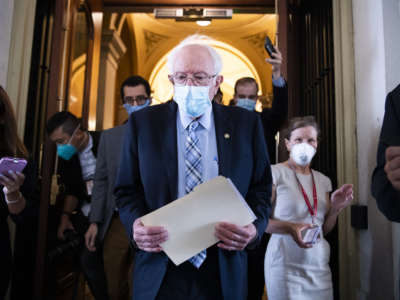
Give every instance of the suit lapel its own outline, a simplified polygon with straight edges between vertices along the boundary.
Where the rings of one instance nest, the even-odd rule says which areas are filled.
[[[219,175],[222,175],[226,177],[230,177],[231,167],[231,159],[233,131],[233,124],[230,118],[229,112],[225,111],[223,106],[213,102],[214,124],[215,122],[216,136],[218,153],[219,165]]]
[[[160,129],[159,131],[161,135],[160,140],[162,142],[161,146],[162,160],[168,176],[168,182],[170,190],[171,201],[177,199],[178,173],[177,143],[177,131],[176,120],[177,106],[175,102],[171,101],[167,106],[166,112],[161,116],[162,120]]]

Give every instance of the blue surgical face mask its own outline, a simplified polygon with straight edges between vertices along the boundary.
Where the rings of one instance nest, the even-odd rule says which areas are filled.
[[[180,110],[181,110],[187,115],[191,117],[196,118],[204,114],[207,109],[211,106],[211,102],[209,98],[209,86],[178,86],[174,85],[174,100],[178,105]]]
[[[70,160],[74,154],[75,155],[77,152],[77,148],[70,144],[60,144],[62,145],[57,145],[57,150],[58,156],[64,159],[65,160]]]
[[[257,101],[246,98],[241,98],[237,100],[237,102],[236,106],[246,109],[250,111],[254,111],[255,109],[256,102]]]
[[[149,99],[142,105],[138,105],[134,106],[127,103],[123,104],[123,106],[126,110],[129,115],[133,113],[134,112],[138,111],[150,105],[150,99]]]
[[[75,155],[78,151],[77,148],[70,143],[73,137],[80,126],[78,126],[74,131],[72,135],[67,144],[58,144],[57,147],[57,152],[58,156],[65,160],[70,160],[74,154]]]

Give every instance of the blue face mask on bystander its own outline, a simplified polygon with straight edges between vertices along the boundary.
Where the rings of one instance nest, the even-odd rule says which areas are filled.
[[[254,111],[255,109],[256,101],[246,98],[241,98],[237,100],[237,102],[236,106],[246,109],[250,111]]]
[[[80,126],[78,126],[74,131],[72,135],[67,144],[58,144],[57,147],[57,152],[58,156],[65,160],[70,160],[74,154],[75,155],[78,151],[77,148],[70,143],[77,130],[78,130]]]
[[[209,98],[209,86],[178,86],[174,85],[174,100],[178,105],[180,110],[181,110],[187,115],[191,117],[196,118],[204,114],[207,109],[211,106],[211,102]]]
[[[77,148],[70,144],[64,144],[62,145],[57,145],[57,150],[58,156],[65,160],[69,160],[71,159],[73,155],[77,153]]]
[[[147,99],[145,103],[142,105],[138,105],[134,106],[127,103],[123,104],[123,106],[126,110],[129,115],[133,113],[134,112],[138,111],[150,105],[150,99]]]

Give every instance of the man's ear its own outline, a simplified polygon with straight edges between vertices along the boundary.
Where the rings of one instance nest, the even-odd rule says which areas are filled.
[[[168,75],[168,77],[169,81],[173,84],[171,85],[174,85],[174,80],[172,75]]]
[[[222,83],[224,78],[223,77],[222,75],[218,75],[216,78],[216,82],[215,86],[218,88]]]
[[[289,146],[290,142],[289,140],[285,138],[284,141],[285,139],[285,145],[288,152],[290,152],[290,144]]]
[[[84,135],[85,133],[80,127],[76,132],[75,134],[76,138],[81,139]]]

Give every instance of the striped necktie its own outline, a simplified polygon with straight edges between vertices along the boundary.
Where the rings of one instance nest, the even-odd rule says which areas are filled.
[[[187,129],[188,133],[185,145],[185,192],[190,193],[195,187],[203,182],[202,177],[202,167],[201,160],[202,156],[199,147],[199,139],[196,134],[195,130],[199,125],[199,121],[193,120],[189,125]],[[204,250],[189,259],[190,262],[197,268],[199,268],[206,258],[206,250]]]

